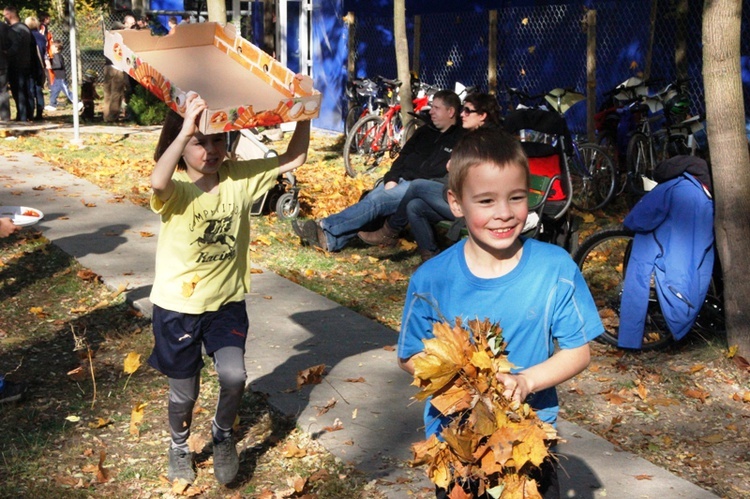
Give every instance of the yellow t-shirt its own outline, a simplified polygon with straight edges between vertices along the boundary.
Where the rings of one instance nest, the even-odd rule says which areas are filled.
[[[160,234],[157,246],[155,278],[150,298],[152,303],[171,311],[194,314],[218,310],[223,304],[243,300],[250,286],[249,271],[250,213],[253,202],[274,186],[279,173],[278,157],[246,161],[225,161],[219,171],[219,194],[208,194],[196,187],[184,171],[177,171],[173,176],[176,188],[168,201],[162,202],[153,194],[151,198],[151,209],[161,216]]]

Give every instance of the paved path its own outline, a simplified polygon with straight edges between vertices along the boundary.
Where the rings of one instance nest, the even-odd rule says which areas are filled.
[[[414,391],[408,376],[396,366],[394,347],[397,333],[271,272],[253,275],[253,293],[246,298],[251,320],[246,362],[250,386],[269,395],[270,404],[297,418],[299,427],[318,438],[332,453],[378,480],[376,488],[390,498],[427,497],[431,486],[421,469],[411,469],[404,464],[411,456],[409,444],[421,438],[421,405],[408,402]],[[151,309],[148,297],[152,280],[156,237],[143,237],[141,233],[158,233],[158,218],[148,210],[125,202],[115,203],[112,194],[26,154],[12,154],[0,151],[0,204],[32,206],[45,212],[44,220],[36,226],[50,240],[99,275],[111,288],[127,285],[126,298],[147,315]],[[608,442],[571,423],[561,420],[559,430],[567,442],[560,445],[563,497],[598,498],[710,498],[716,496],[628,452],[620,451]],[[294,392],[298,370],[324,363],[330,370],[323,383]],[[320,417],[317,410],[335,398],[335,407]],[[338,432],[325,431],[338,420],[344,427]],[[346,381],[363,377],[364,382]],[[651,479],[636,479],[647,474]]]

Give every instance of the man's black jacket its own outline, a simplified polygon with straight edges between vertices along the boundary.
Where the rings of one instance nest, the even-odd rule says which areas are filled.
[[[424,179],[437,179],[445,176],[447,172],[446,166],[454,146],[463,134],[465,129],[458,125],[454,125],[442,133],[434,127],[428,126],[420,127],[405,144],[389,171],[383,178],[386,183],[390,181],[398,182],[400,178],[405,180]]]

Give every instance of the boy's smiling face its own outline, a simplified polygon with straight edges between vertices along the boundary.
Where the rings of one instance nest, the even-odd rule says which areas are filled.
[[[500,260],[514,257],[521,247],[520,237],[528,214],[528,196],[527,175],[522,167],[511,164],[500,167],[493,164],[484,163],[472,167],[468,170],[459,199],[449,190],[448,197],[451,209],[455,216],[465,218],[467,228],[470,234],[468,243]]]

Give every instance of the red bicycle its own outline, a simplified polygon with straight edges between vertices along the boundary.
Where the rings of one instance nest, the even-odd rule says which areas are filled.
[[[404,128],[400,114],[401,105],[397,103],[388,107],[382,115],[367,115],[356,122],[347,136],[344,147],[344,162],[347,174],[354,178],[360,175],[378,173],[384,159],[394,159],[400,151],[401,145],[411,135],[423,118],[415,116]],[[419,92],[413,103],[415,112],[419,113],[429,107],[431,97],[435,92],[432,86],[421,84],[430,90]],[[406,128],[412,133],[404,133]]]

